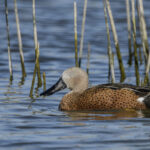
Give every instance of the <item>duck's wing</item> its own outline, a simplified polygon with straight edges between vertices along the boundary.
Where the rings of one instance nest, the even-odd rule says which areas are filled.
[[[98,85],[95,87],[100,88],[107,88],[115,90],[124,89],[126,89],[134,91],[137,95],[142,96],[144,96],[148,94],[149,92],[150,94],[150,87],[142,86],[144,87],[140,86],[137,86],[129,84],[123,84],[115,83],[113,84],[104,84]]]

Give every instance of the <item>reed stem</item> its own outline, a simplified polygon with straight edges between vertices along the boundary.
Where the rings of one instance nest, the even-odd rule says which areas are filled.
[[[44,71],[43,73],[43,91],[47,90],[46,89],[46,76]]]
[[[139,18],[141,24],[142,34],[143,38],[142,39],[145,46],[145,51],[148,59],[149,49],[148,39],[146,25],[144,17],[144,11],[143,4],[143,0],[138,0],[139,4],[138,7],[139,5],[138,9],[139,7],[139,15],[140,13]]]
[[[149,81],[149,77],[150,67],[150,53],[149,51],[148,59],[146,67],[146,69],[144,81],[144,85],[147,85]]]
[[[29,96],[32,97],[33,96],[33,92],[35,80],[37,70],[38,66],[39,56],[39,51],[37,51],[36,58],[36,60],[34,70],[32,82]],[[38,49],[39,45],[37,42],[37,47]]]
[[[87,74],[89,74],[90,62],[90,57],[91,47],[89,43],[88,42],[88,47],[87,60]]]
[[[138,48],[139,50],[139,57],[140,65],[142,65],[143,60],[142,57],[142,53],[140,44]]]
[[[145,63],[146,65],[147,57],[146,49],[143,36],[143,31],[141,19],[140,15],[141,17],[140,10],[139,3],[135,3],[137,4],[136,7],[137,5],[137,9],[139,21],[140,33],[142,46],[143,47],[143,51],[145,60]]]
[[[33,97],[33,92],[35,80],[36,74],[37,69],[36,71],[36,67],[35,65],[34,70],[32,81],[30,92],[29,96],[32,97]]]
[[[145,58],[146,66],[145,72],[144,85],[147,85],[149,81],[149,77],[150,63],[150,52],[149,48],[148,39],[146,25],[144,17],[144,11],[143,4],[143,0],[138,0],[138,7],[139,13],[140,27],[141,31],[142,39],[143,50]]]
[[[140,78],[139,71],[138,58],[137,51],[136,36],[136,26],[135,11],[135,1],[133,0],[131,1],[132,13],[132,19],[133,33],[133,38],[134,52],[134,57],[135,69],[136,83],[138,86],[140,83]]]
[[[36,22],[35,15],[35,0],[33,0],[33,6],[32,4],[33,10],[33,22],[34,36],[35,50],[35,55],[37,62],[36,61],[36,65],[37,69],[36,68],[38,79],[38,87],[41,87],[42,85],[42,83],[40,71],[40,66],[39,59],[38,57],[38,61],[37,58],[38,53],[39,55],[39,48],[37,34]]]
[[[104,9],[105,21],[107,33],[107,38],[108,42],[107,46],[108,44],[108,51],[109,65],[109,72],[111,72],[111,78],[113,84],[115,81],[114,65],[113,61],[113,57],[111,48],[110,35],[108,21],[107,13],[105,0],[103,0]]]
[[[80,44],[79,57],[79,67],[81,67],[81,63],[83,50],[83,42],[84,38],[85,24],[86,17],[87,5],[87,0],[84,0],[84,8],[83,13],[82,24],[81,37]]]
[[[10,79],[10,83],[13,79],[13,72],[12,67],[11,54],[10,45],[10,41],[9,28],[8,17],[8,13],[7,0],[5,0],[5,9],[6,23],[7,36],[8,46],[8,59],[9,65]]]
[[[26,75],[25,67],[24,62],[24,58],[22,44],[21,34],[19,20],[18,12],[17,5],[17,0],[14,0],[14,4],[15,12],[16,19],[17,31],[18,39],[19,47],[20,57],[22,72],[22,77],[24,78]]]
[[[119,65],[120,73],[121,75],[120,82],[123,82],[126,76],[125,73],[123,64],[122,57],[120,52],[119,41],[118,43],[118,38],[116,30],[114,21],[112,13],[110,6],[109,0],[106,0],[107,7],[108,13],[110,20],[110,22],[113,34],[115,44],[117,56]]]
[[[75,63],[76,67],[79,67],[78,60],[78,46],[77,33],[77,9],[76,2],[74,2],[74,33],[75,47]]]
[[[127,21],[128,35],[128,43],[129,57],[128,64],[131,65],[132,63],[132,54],[131,41],[131,25],[130,12],[130,7],[129,0],[126,0],[126,9],[127,17]]]

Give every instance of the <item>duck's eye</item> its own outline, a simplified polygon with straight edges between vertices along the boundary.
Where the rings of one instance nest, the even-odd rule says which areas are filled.
[[[71,90],[73,90],[73,88],[68,88]]]

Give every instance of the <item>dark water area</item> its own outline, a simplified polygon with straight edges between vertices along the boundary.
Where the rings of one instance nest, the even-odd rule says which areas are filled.
[[[4,1],[0,1],[0,88],[0,149],[5,150],[9,149],[14,150],[33,150],[37,149],[48,150],[52,149],[71,150],[81,149],[123,150],[150,150],[150,111],[114,111],[108,112],[104,111],[100,112],[63,112],[58,110],[59,103],[62,97],[69,90],[65,90],[48,97],[39,97],[32,100],[29,95],[34,67],[35,57],[32,16],[32,1],[28,0],[18,0],[18,7],[24,54],[25,64],[27,75],[22,85],[21,78],[21,71],[16,26],[13,0],[9,0],[8,5],[9,10],[10,46],[12,53],[12,60],[14,80],[10,84],[9,79],[8,61],[7,44],[7,39],[5,17]],[[47,86],[48,87],[55,83],[64,70],[75,65],[74,56],[74,27],[73,0],[36,0],[36,15],[38,38],[40,46],[40,62],[41,72],[46,72]],[[82,68],[86,70],[88,42],[91,46],[91,52],[89,76],[90,85],[95,85],[109,82],[108,75],[107,39],[102,1],[96,0],[88,0],[87,13],[84,42]],[[125,83],[135,84],[134,65],[128,67],[128,47],[127,32],[126,15],[125,0],[111,0],[111,6],[115,21],[116,27],[127,78],[126,77]],[[84,1],[77,0],[78,20],[78,41],[80,38]],[[150,36],[150,0],[144,0],[145,17],[149,36]],[[115,68],[116,82],[119,82],[120,78],[117,59],[113,42],[113,38],[111,35],[113,50],[115,54]],[[140,66],[140,73],[142,79],[144,76],[144,64]],[[43,91],[43,87],[34,91],[36,96]],[[140,42],[140,36],[136,39]]]

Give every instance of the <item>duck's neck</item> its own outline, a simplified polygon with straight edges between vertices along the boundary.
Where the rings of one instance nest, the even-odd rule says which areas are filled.
[[[79,85],[72,90],[72,92],[81,93],[84,91],[88,88],[88,84],[83,83],[85,84],[80,83],[80,85]]]

